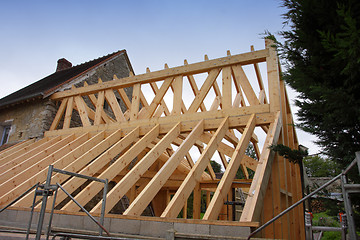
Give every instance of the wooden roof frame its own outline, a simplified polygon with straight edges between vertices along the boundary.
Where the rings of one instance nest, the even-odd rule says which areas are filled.
[[[232,189],[240,187],[249,193],[239,221],[243,225],[265,222],[302,197],[299,166],[277,155],[269,149],[269,145],[281,143],[293,148],[299,147],[284,82],[281,78],[280,69],[276,51],[271,40],[265,39],[265,49],[231,56],[229,52],[226,57],[210,60],[206,56],[203,62],[188,64],[186,60],[183,66],[166,69],[120,79],[114,76],[114,80],[91,85],[55,93],[50,98],[61,103],[50,129],[40,141],[27,141],[0,152],[0,165],[7,168],[0,176],[3,182],[0,186],[0,205],[6,204],[35,183],[45,181],[47,165],[52,164],[57,168],[107,179],[115,182],[115,186],[109,191],[106,209],[107,214],[126,195],[130,202],[122,215],[128,217],[140,216],[148,205],[152,206],[155,216],[172,222],[188,204],[187,198],[193,193],[193,219],[200,219],[201,190],[207,192],[207,206],[201,221],[214,223],[218,220],[231,220],[232,216],[228,215],[224,218],[224,201],[232,195]],[[300,206],[264,230],[263,237],[304,239],[303,210]],[[84,190],[80,189],[85,181],[55,174],[51,181],[62,183],[71,193],[80,188],[74,199],[85,205],[101,190],[101,186],[91,182]],[[221,178],[217,180],[209,161],[216,151],[226,171]],[[246,65],[253,65],[259,94],[255,94],[254,85],[242,67]],[[32,194],[28,194],[15,204],[17,208],[31,205]],[[262,129],[266,136],[261,151],[258,145],[259,141],[254,129]],[[69,201],[60,209],[69,212],[79,212],[78,206]],[[265,90],[259,63],[266,63],[266,76],[269,88]],[[249,142],[253,144],[258,160],[244,154]],[[191,88],[193,97],[189,104],[183,85],[186,80]],[[152,89],[154,97],[150,100],[142,90],[146,84]],[[123,88],[132,86],[133,90],[132,99],[127,98]],[[234,179],[239,166],[243,171],[245,178],[241,180]],[[196,81],[197,74],[207,75],[200,87]],[[214,96],[211,106],[204,104],[211,90]],[[76,113],[81,122],[81,126],[71,127]],[[92,206],[91,212],[96,213],[100,211],[101,201]],[[201,155],[194,159],[191,152],[194,147]],[[58,206],[66,197],[60,193],[56,202]],[[248,169],[256,171],[254,177],[249,180]],[[168,103],[164,96],[170,92],[173,101]],[[126,111],[120,109],[119,98],[125,103]],[[109,109],[103,108],[107,101]],[[187,217],[186,210],[182,217]]]

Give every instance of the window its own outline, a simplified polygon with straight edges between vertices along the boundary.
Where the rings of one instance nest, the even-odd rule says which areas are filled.
[[[6,125],[8,126],[3,126],[3,129],[1,141],[1,145],[5,144],[6,143],[7,143],[11,127],[10,125]]]

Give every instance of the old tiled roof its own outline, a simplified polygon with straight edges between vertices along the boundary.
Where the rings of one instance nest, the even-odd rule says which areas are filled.
[[[38,98],[42,98],[47,96],[63,85],[103,63],[115,56],[123,53],[127,54],[125,50],[121,50],[113,53],[85,63],[71,67],[71,68],[56,72],[44,78],[21,89],[1,99],[0,100],[0,108],[2,108],[25,101]],[[130,63],[128,63],[130,67],[131,69]]]

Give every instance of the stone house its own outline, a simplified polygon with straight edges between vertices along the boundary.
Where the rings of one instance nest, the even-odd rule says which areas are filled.
[[[67,60],[63,58],[58,60],[56,72],[11,94],[0,99],[0,144],[2,148],[30,138],[41,138],[45,131],[49,130],[50,126],[59,106],[49,98],[53,93],[71,88],[73,85],[77,87],[83,86],[85,82],[90,85],[98,82],[99,77],[103,81],[107,81],[112,80],[115,74],[118,78],[128,77],[130,72],[134,72],[125,50],[121,50],[99,58],[74,66]],[[131,99],[132,89],[129,88],[124,90]]]

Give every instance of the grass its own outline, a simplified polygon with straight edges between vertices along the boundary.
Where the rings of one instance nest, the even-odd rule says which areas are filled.
[[[322,212],[314,214],[313,215],[314,217],[312,221],[314,226],[321,226],[336,227],[340,227],[340,223],[337,217],[338,216],[332,216],[328,215],[329,213],[329,211],[324,211],[326,212]],[[322,236],[321,240],[336,240],[341,239],[341,232],[335,232],[325,231],[327,232],[323,232],[323,238]]]

